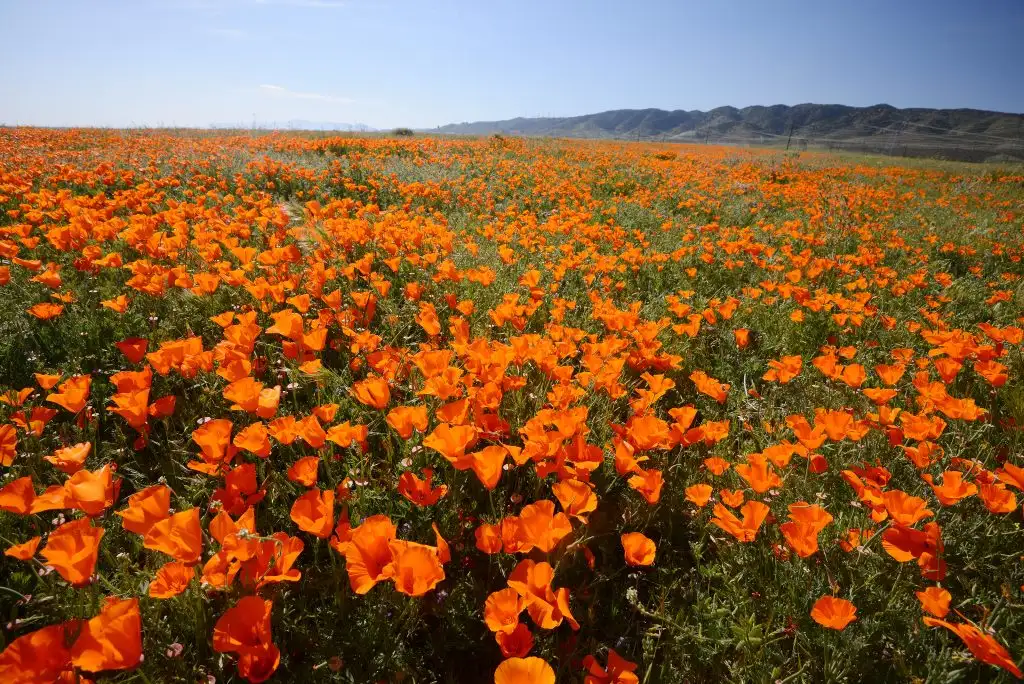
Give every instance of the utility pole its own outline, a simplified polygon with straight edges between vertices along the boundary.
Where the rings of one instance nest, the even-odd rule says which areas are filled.
[[[786,150],[788,152],[790,148],[794,127],[791,119],[789,130],[787,141]]]

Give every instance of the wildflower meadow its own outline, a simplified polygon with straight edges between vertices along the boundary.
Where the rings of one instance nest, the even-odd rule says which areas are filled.
[[[1009,682],[1020,678],[1024,646],[1024,266],[1024,169],[680,144],[233,131],[5,129],[0,134],[0,682],[454,682],[619,684],[697,682]]]

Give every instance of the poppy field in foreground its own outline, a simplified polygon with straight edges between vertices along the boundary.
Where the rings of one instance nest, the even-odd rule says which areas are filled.
[[[938,682],[1015,681],[1024,651],[1024,280],[1024,172],[977,166],[913,163],[700,146],[535,140],[347,137],[265,133],[0,129],[0,682],[234,682],[249,681],[579,683],[899,681]]]

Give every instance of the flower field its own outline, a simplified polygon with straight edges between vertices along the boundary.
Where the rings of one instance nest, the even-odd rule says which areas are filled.
[[[209,132],[0,129],[0,682],[453,682],[629,684],[638,682],[1015,681],[1024,649],[1024,266],[1024,170],[695,146],[514,139],[405,138]]]

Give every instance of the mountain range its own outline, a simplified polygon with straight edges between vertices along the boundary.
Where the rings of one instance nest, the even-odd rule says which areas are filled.
[[[801,149],[809,146],[896,155],[937,157],[970,161],[1024,161],[1024,115],[969,109],[901,109],[883,104],[867,107],[814,104],[792,105],[722,107],[706,111],[692,110],[624,109],[571,117],[514,118],[508,120],[450,124],[425,132],[465,135],[503,134],[548,137],[648,140],[793,147]]]

